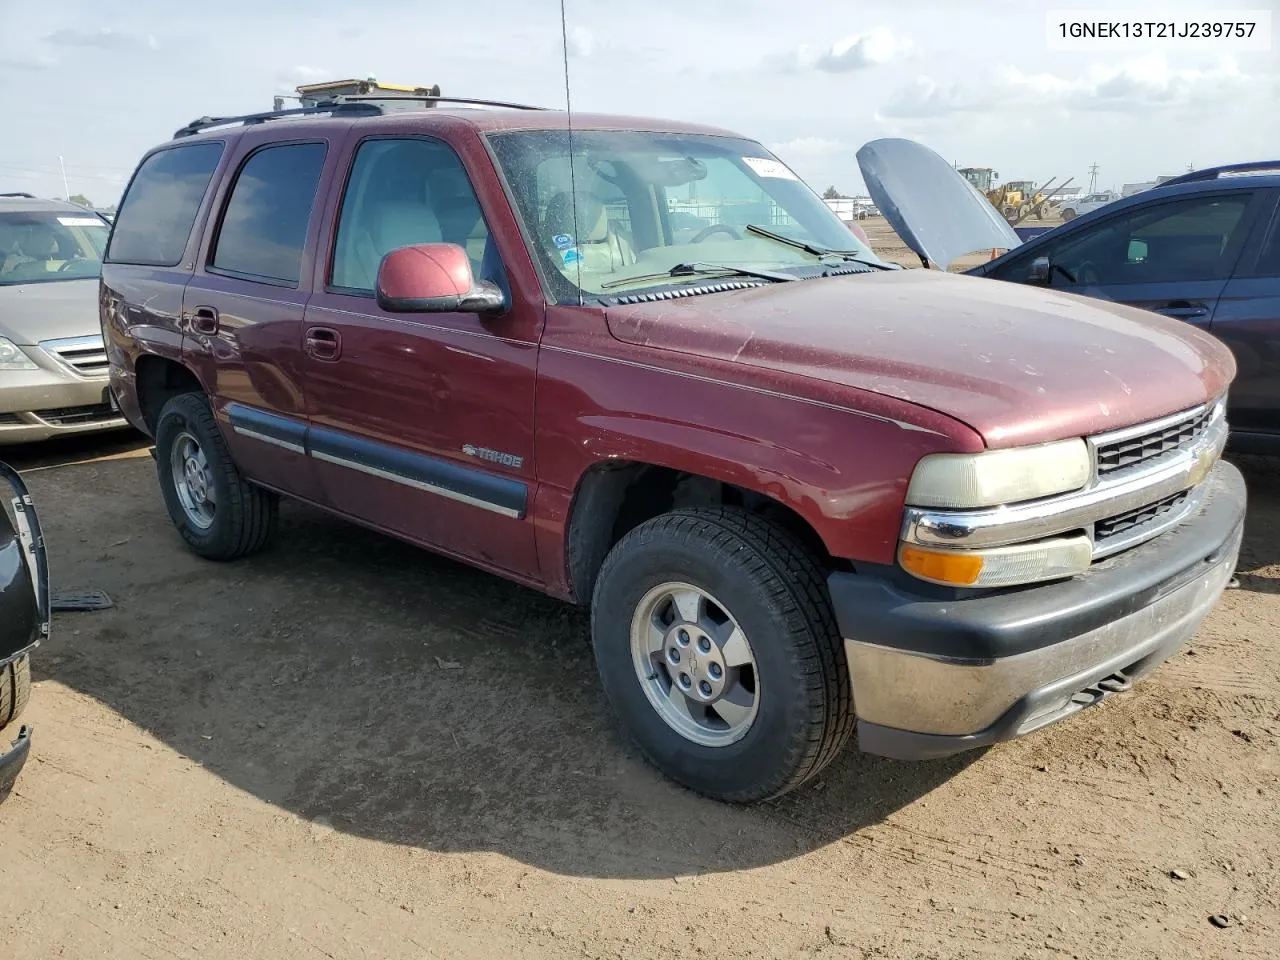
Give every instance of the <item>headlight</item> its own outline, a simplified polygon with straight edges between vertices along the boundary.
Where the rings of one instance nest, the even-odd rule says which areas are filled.
[[[906,501],[911,506],[963,509],[1005,505],[1080,489],[1089,481],[1091,465],[1087,446],[1081,438],[1034,446],[991,451],[975,454],[931,454],[920,460],[910,481]]]
[[[1092,561],[1092,544],[1087,536],[1078,535],[1031,543],[977,550],[945,550],[902,544],[899,551],[899,561],[903,568],[920,579],[949,586],[987,588],[1026,584],[1069,577],[1087,571]]]
[[[33,370],[38,369],[37,365],[16,345],[6,338],[0,337],[0,370]]]

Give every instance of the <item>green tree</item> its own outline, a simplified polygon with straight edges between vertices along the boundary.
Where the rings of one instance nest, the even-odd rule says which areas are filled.
[[[92,208],[93,204],[87,197],[82,194],[76,194],[69,197],[69,202],[82,206]]]
[[[832,185],[829,185],[822,194],[823,199],[829,200],[834,199],[842,199],[843,195]]]

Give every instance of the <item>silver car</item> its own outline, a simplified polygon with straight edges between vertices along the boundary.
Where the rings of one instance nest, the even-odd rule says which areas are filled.
[[[124,428],[127,423],[113,406],[108,389],[108,367],[98,320],[98,276],[110,226],[100,215],[73,204],[13,194],[0,196],[0,445],[38,441],[61,435]]]

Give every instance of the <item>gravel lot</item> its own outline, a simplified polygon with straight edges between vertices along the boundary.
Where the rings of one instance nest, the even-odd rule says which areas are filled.
[[[6,958],[485,958],[500,957],[1147,958],[1280,957],[1280,465],[1246,462],[1252,505],[1238,589],[1228,593],[1189,649],[1130,694],[1022,741],[949,762],[911,766],[847,753],[814,783],[782,800],[744,810],[705,801],[661,779],[617,733],[596,683],[584,615],[524,589],[290,504],[275,548],[234,566],[204,563],[185,551],[162,509],[151,459],[128,437],[4,453],[25,469],[48,533],[56,589],[103,588],[117,601],[112,611],[61,615],[34,663],[37,683],[26,719],[36,727],[32,759],[0,815],[0,909]]]

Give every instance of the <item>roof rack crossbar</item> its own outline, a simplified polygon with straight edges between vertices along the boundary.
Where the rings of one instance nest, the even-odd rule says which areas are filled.
[[[173,139],[189,136],[214,127],[237,124],[250,125],[285,117],[294,116],[346,114],[367,115],[379,115],[384,111],[375,103],[353,103],[337,101],[333,103],[307,107],[294,108],[243,115],[220,117],[203,116],[193,121],[173,133]]]
[[[1161,188],[1180,184],[1217,179],[1221,174],[1280,171],[1280,160],[1239,163],[1207,168],[1187,173],[1159,183],[1157,187]]]
[[[6,192],[0,193],[0,197],[13,198],[19,198],[38,199],[35,195],[28,192]]]
[[[337,102],[357,103],[361,102],[394,103],[398,101],[469,104],[521,110],[540,111],[548,109],[540,106],[505,101],[437,95],[419,95],[405,96],[401,95],[381,96],[374,94],[365,95],[344,95],[337,98]]]

